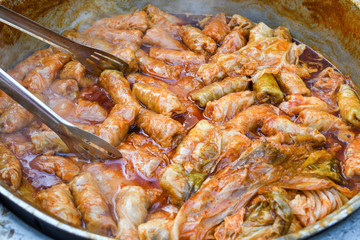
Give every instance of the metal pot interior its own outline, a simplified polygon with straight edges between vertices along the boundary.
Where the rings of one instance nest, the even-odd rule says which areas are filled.
[[[222,12],[229,14],[239,13],[255,22],[263,21],[271,27],[283,25],[289,28],[294,37],[320,52],[345,74],[351,75],[355,83],[359,85],[360,73],[358,69],[360,62],[360,11],[355,1],[347,0],[320,1],[312,0],[224,0],[220,1],[212,0],[176,0],[172,1],[156,0],[151,3],[173,13],[211,14]],[[148,2],[139,0],[135,1],[87,0],[72,1],[68,0],[21,0],[17,1],[7,0],[0,0],[0,4],[4,5],[58,32],[68,29],[87,19],[95,19],[131,11],[135,9],[144,7]],[[41,48],[44,44],[7,26],[0,24],[0,68],[7,69],[23,59],[35,50]],[[344,206],[316,223],[294,234],[282,237],[282,239],[301,239],[319,232],[341,220],[360,207],[360,194],[358,194]],[[74,228],[48,216],[28,204],[12,193],[5,187],[0,186],[0,194],[9,201],[14,203],[26,212],[46,221],[51,225],[83,238],[100,239],[98,235]]]

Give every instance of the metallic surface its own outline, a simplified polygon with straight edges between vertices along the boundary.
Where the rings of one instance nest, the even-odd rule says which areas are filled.
[[[233,0],[177,0],[173,1],[155,0],[152,4],[160,6],[167,11],[180,13],[185,12],[201,14],[210,14],[221,12],[228,14],[238,13],[256,22],[264,21],[272,27],[282,25],[289,27],[294,37],[317,50],[337,66],[343,73],[351,75],[355,83],[359,84],[360,74],[359,68],[360,64],[360,1],[342,0],[248,0],[239,1]],[[21,13],[58,32],[74,26],[81,21],[86,21],[133,10],[135,8],[140,8],[146,5],[147,1],[132,1],[80,0],[76,1],[46,0],[19,0],[15,1],[9,0],[0,1],[0,3]],[[71,227],[43,213],[11,193],[5,188],[0,185],[0,193],[5,204],[20,212],[42,220],[38,221],[41,230],[54,236],[57,229],[61,229],[67,234],[93,239],[108,239],[82,230]],[[0,24],[0,67],[7,69],[43,45],[39,42],[21,34],[15,30]],[[284,237],[281,239],[301,239],[323,230],[343,219],[360,207],[360,193],[343,207],[315,224],[296,233]],[[54,227],[49,231],[47,223]]]

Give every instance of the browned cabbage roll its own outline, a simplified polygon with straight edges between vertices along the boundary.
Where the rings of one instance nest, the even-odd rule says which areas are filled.
[[[139,239],[137,229],[140,224],[144,223],[147,215],[147,211],[150,206],[149,198],[147,194],[142,187],[136,186],[129,186],[122,188],[115,200],[116,205],[115,209],[118,219],[118,232],[116,238],[123,240],[135,240]]]
[[[217,48],[217,45],[215,41],[211,38],[204,34],[200,29],[188,25],[186,26],[182,26],[180,30],[180,35],[182,39],[186,46],[190,48],[193,51],[197,53],[207,55],[205,54],[210,54],[214,53]]]
[[[243,28],[249,30],[255,26],[255,25],[252,21],[247,18],[237,14],[234,14],[231,19],[228,25],[232,30],[234,27],[238,27]]]
[[[130,85],[121,72],[114,70],[106,70],[101,73],[101,74],[99,78],[99,82],[102,87],[107,91],[115,103],[128,105],[132,105],[137,107],[140,109],[140,105],[135,98],[131,93]]]
[[[128,63],[129,67],[127,71],[129,72],[133,72],[138,70],[137,60],[135,54],[136,50],[135,50],[128,48],[121,48],[108,52],[119,58],[123,60],[127,63]]]
[[[46,49],[37,51],[33,54],[24,60],[19,63],[12,69],[7,71],[8,74],[18,81],[22,81],[28,73],[32,71],[35,68],[40,66],[41,64],[41,59],[49,56],[53,54],[53,52],[51,48]]]
[[[31,140],[34,146],[34,152],[35,154],[49,152],[47,151],[52,151],[66,153],[70,151],[66,145],[56,133],[51,130],[46,130],[44,131],[38,132],[31,135]]]
[[[177,80],[182,70],[181,66],[176,65],[176,66],[169,65],[160,60],[150,57],[147,53],[142,50],[138,50],[136,53],[136,57],[138,58],[138,62],[140,70],[145,73],[151,75],[161,78]]]
[[[177,96],[169,90],[140,83],[135,83],[132,92],[135,97],[142,103],[150,109],[156,112],[170,117],[184,113],[186,110],[184,106],[181,103]]]
[[[36,92],[42,92],[48,89],[53,81],[54,81],[59,71],[64,65],[66,63],[70,60],[70,55],[62,53],[56,53],[58,54],[51,55],[41,60],[41,65],[30,72],[25,78],[23,82],[23,85],[28,88],[29,91]]]
[[[342,84],[339,90],[338,95],[338,104],[340,112],[341,117],[352,124],[357,127],[360,127],[360,102],[358,97],[354,90],[348,85]]]
[[[95,102],[87,101],[88,100],[79,99],[77,106],[75,108],[74,112],[74,116],[78,119],[89,122],[102,122],[106,119],[108,114],[107,110],[102,107],[99,103]]]
[[[294,72],[286,69],[281,69],[277,75],[276,76],[279,85],[283,92],[288,95],[297,94],[305,95],[306,96],[310,95],[310,91],[306,86],[302,79]]]
[[[81,217],[79,212],[74,205],[73,198],[70,191],[68,186],[62,182],[61,184],[55,185],[50,188],[42,190],[38,193],[36,197],[40,204],[43,209],[61,219],[69,224],[77,227],[81,227]]]
[[[325,142],[326,140],[325,136],[316,129],[311,127],[303,127],[293,122],[284,116],[273,116],[266,119],[261,130],[265,135],[274,135],[279,132],[283,132],[288,134],[294,138],[296,142],[300,143],[305,142],[313,142],[319,144]]]
[[[242,76],[243,77],[229,77],[219,82],[215,82],[203,88],[193,91],[189,94],[190,98],[195,101],[197,105],[201,107],[205,107],[208,102],[216,100],[224,96],[229,93],[241,91],[243,91],[247,89],[249,82],[249,81],[246,77]]]
[[[19,130],[30,124],[35,118],[31,113],[24,108],[18,103],[13,103],[12,105],[7,108],[5,112],[1,115],[0,120],[0,132],[5,133],[11,133]]]
[[[30,164],[33,168],[52,174],[54,174],[61,179],[66,182],[72,180],[75,176],[79,174],[80,170],[80,168],[70,159],[65,157],[57,156],[53,156],[41,155],[32,160]]]
[[[277,37],[287,40],[288,42],[292,42],[292,35],[291,37],[290,31],[287,27],[281,26],[274,29],[274,36]]]
[[[161,158],[156,156],[151,153],[140,147],[136,147],[132,145],[126,143],[122,143],[118,148],[124,159],[125,159],[129,162],[132,163],[133,166],[137,171],[139,173],[144,177],[148,179],[151,179],[156,177],[156,171],[158,168],[163,162]]]
[[[4,144],[0,142],[0,177],[3,182],[4,182],[14,190],[18,189],[21,183],[22,175],[22,166],[20,162],[15,156]]]
[[[229,26],[228,26],[226,21],[226,17],[224,13],[220,13],[213,16],[205,22],[205,24],[202,31],[206,35],[210,37],[215,40],[218,44],[222,43],[223,40],[230,30]]]
[[[185,136],[186,132],[185,128],[177,121],[167,116],[162,115],[154,112],[150,110],[142,109],[139,114],[136,120],[136,124],[139,128],[143,129],[146,134],[147,134],[163,147],[172,147],[177,145],[181,140]]]
[[[235,93],[231,93],[217,100],[210,102],[208,102],[204,111],[204,115],[210,119],[215,122],[221,122],[228,121],[244,109],[245,109],[252,105],[255,101],[255,93],[251,91],[242,91]]]
[[[271,116],[276,115],[278,114],[278,110],[274,107],[270,105],[254,105],[244,110],[235,116],[234,118],[223,124],[223,127],[229,129],[233,128],[236,129],[243,134],[248,133],[246,132],[256,130],[257,127],[261,127],[262,124],[264,120]]]
[[[102,39],[109,42],[113,44],[118,44],[124,41],[134,42],[135,43],[140,45],[142,40],[143,34],[140,30],[119,30],[110,28],[106,28],[94,26],[89,28],[84,31],[84,34],[91,36],[89,37],[94,37]]]
[[[149,55],[152,57],[171,64],[175,65],[188,66],[188,65],[199,66],[205,63],[205,56],[200,54],[197,54],[191,51],[179,50],[166,49],[151,47],[150,50]]]
[[[126,136],[129,129],[134,123],[137,113],[138,109],[136,106],[128,105],[116,104],[111,111],[109,115],[105,120],[98,128],[96,135],[113,145],[117,147],[120,143]]]
[[[79,87],[77,81],[72,79],[59,79],[57,80],[56,80],[52,83],[51,88],[52,92],[57,94],[63,97],[67,98],[71,100],[75,100],[77,97],[79,93]]]
[[[186,50],[187,48],[179,41],[171,37],[163,28],[156,26],[155,26],[148,30],[143,38],[143,44],[151,46],[154,46],[162,48],[178,50]]]
[[[301,111],[298,117],[297,121],[303,125],[314,128],[322,132],[328,133],[329,132],[333,132],[341,141],[348,142],[352,141],[354,138],[354,132],[351,131],[351,127],[345,122],[341,119],[329,113],[316,110],[312,109],[306,109]]]
[[[80,62],[76,61],[71,61],[67,63],[66,63],[64,67],[61,69],[60,74],[60,78],[63,79],[72,79],[76,80],[80,87],[85,87],[91,83],[91,80],[85,77],[85,73],[86,71],[85,66],[83,66]]]
[[[145,11],[149,14],[148,15],[152,17],[153,14],[157,14],[162,16],[166,18],[169,21],[175,24],[179,25],[183,25],[184,23],[184,21],[177,17],[170,14],[164,12],[160,9],[151,4],[149,4],[145,7]]]
[[[246,45],[249,33],[249,31],[243,28],[238,28],[240,29],[235,29],[232,31],[227,35],[225,37],[221,45],[218,49],[216,53],[217,54],[223,54],[232,53],[238,50]]]
[[[116,16],[108,18],[103,18],[94,22],[93,26],[101,27],[105,27],[122,30],[135,29],[142,30],[140,31],[145,31],[148,27],[148,19],[147,15],[145,11],[137,11],[135,12]]]
[[[321,111],[327,111],[328,108],[326,102],[325,102],[318,98],[314,97],[305,97],[301,95],[290,95],[285,97],[286,101],[281,103],[278,107],[287,114],[291,116],[293,116],[299,114],[302,110],[307,109],[313,109]]]
[[[128,75],[127,75],[126,79],[130,82],[130,84],[140,83],[162,88],[167,89],[169,88],[169,84],[161,80],[145,75],[138,73],[132,73]]]
[[[278,85],[273,75],[271,74],[265,73],[253,83],[253,88],[256,93],[257,99],[260,103],[264,103],[269,101],[273,104],[275,104],[280,103],[283,99],[283,94]]]
[[[10,107],[15,101],[10,97],[2,91],[0,91],[0,114],[4,113],[8,107]]]
[[[188,161],[190,160],[191,154],[195,148],[197,144],[204,141],[208,136],[208,135],[214,127],[212,124],[211,124],[206,120],[201,120],[196,124],[194,128],[191,129],[177,147],[171,161],[174,163],[182,164],[183,162]]]
[[[249,43],[252,42],[266,38],[274,37],[273,36],[274,33],[272,29],[262,22],[260,22],[254,27],[250,30],[249,39]]]
[[[348,144],[345,150],[345,161],[343,165],[344,166],[344,170],[343,170],[346,177],[351,178],[358,176],[360,176],[360,138],[358,137],[352,141]]]
[[[91,174],[87,172],[83,172],[72,180],[69,185],[73,196],[75,201],[75,205],[80,212],[88,230],[94,232],[98,234],[107,235],[115,235],[117,232],[117,228],[115,223],[111,216],[108,204],[104,195],[100,191],[98,186],[94,178]]]

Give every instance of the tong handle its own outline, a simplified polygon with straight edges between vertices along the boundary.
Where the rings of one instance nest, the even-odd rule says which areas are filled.
[[[4,91],[8,95],[38,118],[50,128],[56,132],[62,132],[61,126],[66,125],[73,125],[64,120],[45,104],[36,97],[19,83],[10,76],[4,70],[0,69],[0,89]]]
[[[72,47],[76,43],[69,39],[41,25],[1,5],[0,6],[0,21],[10,26],[28,34],[57,48],[59,48],[72,55],[71,51]]]

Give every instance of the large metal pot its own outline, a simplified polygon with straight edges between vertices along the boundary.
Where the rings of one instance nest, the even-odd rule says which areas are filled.
[[[319,51],[339,68],[343,73],[351,75],[355,83],[360,85],[360,72],[358,68],[360,64],[360,9],[360,2],[355,0],[225,0],[157,0],[150,2],[172,13],[181,13],[212,14],[224,11],[228,15],[238,13],[256,22],[264,21],[271,27],[285,25],[291,30],[293,36],[308,45]],[[131,11],[135,8],[141,8],[146,5],[148,1],[134,0],[136,1],[120,0],[115,1],[107,0],[0,0],[0,4],[4,5],[58,32],[70,28],[85,18],[98,18],[119,13]],[[0,196],[5,205],[9,207],[29,223],[51,236],[60,239],[67,239],[74,237],[88,239],[109,239],[67,225],[44,214],[20,198],[18,194],[10,191],[6,186],[0,185]],[[36,49],[41,47],[42,43],[11,28],[0,24],[0,67],[7,69],[24,58]],[[293,234],[284,237],[281,239],[292,239],[305,238],[326,228],[343,219],[360,207],[360,193],[340,209],[313,225]]]

